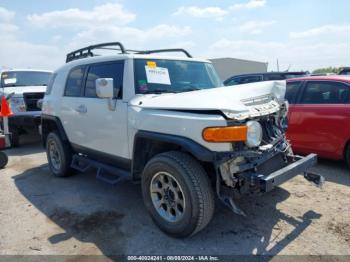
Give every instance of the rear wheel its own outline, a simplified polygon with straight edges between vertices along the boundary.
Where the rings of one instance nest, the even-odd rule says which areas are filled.
[[[47,136],[46,143],[46,147],[47,155],[49,166],[53,174],[58,177],[65,177],[73,174],[75,170],[70,167],[72,159],[72,154],[70,149],[68,145],[61,140],[60,136],[57,133],[53,132]]]
[[[200,164],[194,158],[187,154],[175,151],[160,154],[151,159],[147,164],[142,175],[142,189],[144,202],[154,221],[163,232],[175,237],[185,237],[193,235],[205,227],[210,221],[213,215],[214,209],[214,196],[211,185],[206,173]]]

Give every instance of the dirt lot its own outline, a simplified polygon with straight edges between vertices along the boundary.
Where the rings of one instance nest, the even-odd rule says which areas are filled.
[[[319,255],[323,254],[350,255],[350,172],[342,162],[321,161],[315,170],[324,175],[327,181],[323,189],[318,189],[300,177],[295,178],[269,194],[241,199],[238,203],[248,216],[242,217],[234,214],[218,201],[214,218],[206,229],[192,238],[182,240],[169,238],[158,230],[149,217],[143,205],[139,185],[128,181],[112,186],[96,180],[93,173],[79,174],[69,178],[61,179],[51,176],[46,161],[46,156],[40,145],[31,143],[17,149],[9,150],[10,161],[8,167],[0,172],[0,254],[102,254],[106,255],[117,254],[143,255],[152,254],[207,254],[212,255],[235,254],[308,254]]]

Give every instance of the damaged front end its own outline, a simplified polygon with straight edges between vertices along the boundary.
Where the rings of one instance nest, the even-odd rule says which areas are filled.
[[[285,136],[285,132],[287,128],[287,103],[283,103],[277,112],[267,115],[254,118],[262,127],[262,142],[258,147],[250,148],[242,142],[234,143],[232,152],[217,153],[216,157],[217,185],[217,192],[221,200],[232,209],[235,213],[244,215],[244,212],[238,208],[233,199],[245,194],[250,193],[262,193],[267,192],[297,175],[303,174],[306,179],[321,187],[324,182],[324,178],[316,174],[309,173],[306,171],[317,163],[317,155],[311,154],[305,157],[294,155],[290,145]],[[233,125],[238,124],[234,120]]]

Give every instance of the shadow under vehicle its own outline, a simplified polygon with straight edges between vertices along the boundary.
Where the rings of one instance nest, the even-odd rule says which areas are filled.
[[[77,175],[69,179],[60,179],[51,176],[47,164],[26,170],[21,174],[13,177],[16,186],[23,196],[36,208],[60,228],[59,232],[49,235],[47,239],[53,246],[73,238],[85,243],[93,243],[105,255],[112,258],[116,255],[144,255],[191,254],[196,253],[216,255],[237,255],[256,254],[273,256],[281,252],[284,248],[301,234],[315,219],[319,219],[321,215],[311,210],[306,212],[300,217],[293,217],[286,214],[277,209],[277,204],[289,199],[290,193],[280,187],[262,197],[258,196],[249,196],[241,203],[248,216],[244,217],[235,215],[218,202],[215,216],[207,229],[201,233],[186,239],[174,239],[158,231],[147,215],[146,210],[142,204],[142,199],[138,185],[126,180],[114,186],[103,183],[96,183],[93,173],[89,172]],[[293,227],[291,232],[282,237],[274,231],[281,221]],[[276,242],[272,247],[268,247],[272,242]],[[216,245],[219,240],[221,245]],[[180,252],[178,246],[182,247]]]

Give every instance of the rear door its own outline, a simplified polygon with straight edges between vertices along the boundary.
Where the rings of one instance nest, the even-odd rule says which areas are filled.
[[[350,91],[349,85],[340,82],[330,81],[309,80],[305,82],[303,87],[296,98],[296,104],[290,106],[288,136],[291,140],[293,149],[297,152],[306,154],[307,153],[314,152],[324,157],[337,159],[341,159],[345,141],[349,135],[349,127],[350,107],[347,103]]]

